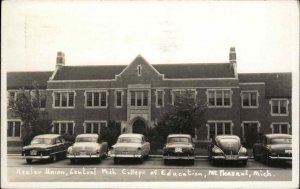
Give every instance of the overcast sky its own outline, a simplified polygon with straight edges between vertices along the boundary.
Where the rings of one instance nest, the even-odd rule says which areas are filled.
[[[299,13],[296,1],[176,1],[149,1],[145,2],[133,1],[122,2],[102,1],[4,1],[2,9],[2,61],[8,71],[20,71],[55,70],[56,51],[64,51],[66,58],[66,65],[128,64],[140,53],[150,64],[165,63],[211,63],[228,62],[229,50],[232,45],[236,48],[237,56],[238,72],[286,72],[298,68],[299,48]]]

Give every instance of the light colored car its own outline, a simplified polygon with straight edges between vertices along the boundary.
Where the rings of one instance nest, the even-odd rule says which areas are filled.
[[[194,150],[195,148],[190,135],[186,134],[169,134],[167,138],[167,142],[164,147],[163,150],[163,154],[164,164],[168,164],[170,161],[171,160],[185,160],[192,164],[194,164],[195,155],[194,154]]]
[[[247,165],[248,157],[247,149],[241,145],[241,142],[239,137],[235,135],[219,135],[214,138],[213,138],[211,143],[208,148],[208,152],[210,160],[212,160],[214,164],[215,163],[223,161],[237,161],[242,163],[242,165]]]
[[[75,142],[72,146],[68,148],[67,153],[67,158],[69,158],[71,162],[71,163],[75,163],[77,159],[95,159],[99,162],[101,162],[102,158],[106,157],[107,155],[107,148],[108,144],[109,143],[100,141],[99,135],[97,134],[81,134],[76,137]]]
[[[135,158],[139,160],[141,162],[143,162],[144,158],[148,158],[150,150],[150,143],[146,141],[144,135],[140,134],[123,134],[119,136],[116,144],[112,146],[109,152],[109,156],[114,158],[114,163],[116,164],[121,160],[119,159],[131,158]]]

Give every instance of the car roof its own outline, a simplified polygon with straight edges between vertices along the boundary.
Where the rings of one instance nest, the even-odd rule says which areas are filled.
[[[168,138],[171,137],[187,137],[191,138],[192,137],[188,134],[170,134],[169,133]]]
[[[50,139],[56,138],[60,136],[59,134],[45,134],[41,135],[38,135],[33,138],[52,138]]]
[[[218,135],[214,138],[217,140],[223,139],[227,139],[231,138],[240,139],[237,135]]]
[[[78,138],[83,137],[93,137],[97,138],[100,136],[97,134],[81,134],[77,135],[76,139],[78,136]]]
[[[292,135],[286,134],[265,134],[266,137],[271,139],[274,138],[279,138],[277,137],[282,138],[292,138]]]
[[[119,137],[119,138],[124,137],[136,137],[141,138],[144,136],[141,134],[133,133],[130,133],[126,134],[121,134]]]

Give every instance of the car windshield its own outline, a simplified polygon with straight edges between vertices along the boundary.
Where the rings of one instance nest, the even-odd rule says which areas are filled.
[[[98,139],[93,137],[77,137],[75,141],[76,142],[97,142]]]
[[[190,142],[190,138],[186,137],[169,137],[168,139],[168,143],[189,143]]]
[[[31,142],[32,146],[34,144],[53,144],[53,140],[48,138],[34,138]]]
[[[273,138],[275,139],[271,139],[271,144],[292,144],[292,139],[290,138]]]
[[[141,139],[140,138],[132,137],[122,137],[118,139],[118,143],[141,143]]]

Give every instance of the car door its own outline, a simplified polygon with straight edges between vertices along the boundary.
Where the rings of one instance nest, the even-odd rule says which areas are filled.
[[[63,142],[61,137],[57,137],[55,140],[55,145],[56,149],[55,152],[61,154],[63,154],[65,151],[66,150]]]

